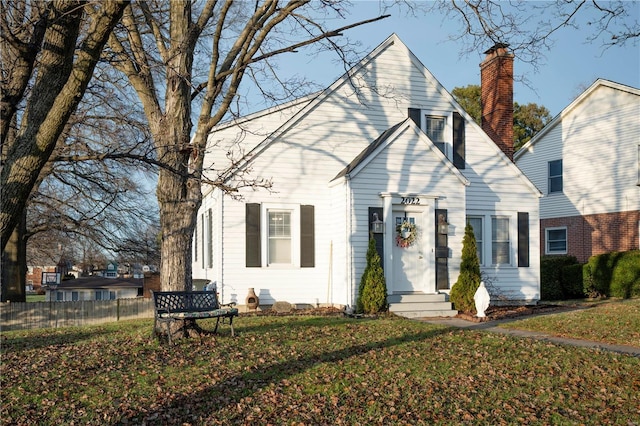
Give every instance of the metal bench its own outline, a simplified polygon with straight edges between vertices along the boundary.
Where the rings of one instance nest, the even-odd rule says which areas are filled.
[[[233,322],[233,318],[239,315],[238,309],[233,307],[233,303],[220,306],[216,292],[204,291],[161,291],[159,292],[152,292],[155,310],[153,334],[156,335],[156,327],[158,323],[162,323],[166,324],[167,334],[170,345],[172,342],[171,323],[180,320],[185,320],[185,333],[187,328],[192,328],[197,330],[199,334],[203,331],[196,324],[196,319],[211,318],[217,319],[215,328],[211,334],[217,333],[218,328],[220,321],[225,322],[225,319],[229,319],[229,323],[231,330],[231,335],[234,336]]]

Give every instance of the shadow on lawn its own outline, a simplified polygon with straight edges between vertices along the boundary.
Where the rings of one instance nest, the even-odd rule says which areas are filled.
[[[114,332],[107,330],[96,330],[95,328],[79,327],[72,328],[67,328],[54,330],[51,334],[40,334],[32,336],[24,337],[7,338],[4,336],[0,337],[1,341],[2,353],[10,353],[32,349],[39,349],[57,345],[73,344],[87,340],[94,340],[97,336],[111,334]]]
[[[230,377],[194,394],[183,394],[171,399],[169,403],[154,411],[136,412],[130,412],[113,424],[134,423],[149,423],[160,420],[164,424],[183,424],[191,421],[200,422],[207,419],[216,419],[216,413],[225,408],[239,403],[242,398],[249,396],[266,388],[271,384],[276,384],[289,377],[296,375],[314,367],[318,364],[338,362],[376,350],[387,348],[406,343],[427,340],[449,332],[451,328],[438,328],[432,330],[395,337],[379,342],[352,346],[339,350],[304,356],[281,363],[262,366]],[[296,324],[309,326],[309,319]],[[284,324],[272,324],[274,329]],[[240,418],[230,419],[226,416],[225,421],[236,420]],[[244,413],[237,413],[236,416],[244,416]],[[322,319],[317,319],[323,324]]]

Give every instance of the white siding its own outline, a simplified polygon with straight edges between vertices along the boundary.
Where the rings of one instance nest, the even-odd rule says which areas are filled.
[[[432,153],[415,144],[415,138],[404,139],[377,157],[351,182],[331,182],[336,175],[385,130],[406,119],[409,107],[431,111],[451,111],[455,109],[452,98],[398,39],[380,49],[358,74],[328,89],[319,102],[313,101],[292,120],[273,134],[268,145],[262,144],[252,154],[248,168],[250,177],[267,179],[273,181],[273,191],[242,189],[240,202],[227,196],[218,198],[220,235],[213,239],[219,241],[218,262],[208,271],[194,264],[194,277],[215,277],[224,302],[234,301],[243,305],[249,287],[253,287],[264,305],[283,300],[293,303],[320,303],[353,304],[352,296],[363,268],[368,237],[366,207],[381,205],[380,192],[432,193],[446,197],[434,202],[434,208],[447,208],[457,231],[449,240],[453,255],[449,263],[452,284],[457,277],[465,219],[465,209],[497,210],[514,212],[523,208],[528,209],[532,223],[537,223],[537,199],[533,188],[505,158],[497,153],[495,145],[472,124],[467,123],[467,161],[470,167],[462,172],[472,183],[468,188],[441,163],[434,162]],[[296,206],[306,204],[315,205],[315,268],[245,267],[245,203],[284,203]],[[537,229],[531,228],[532,267],[495,272],[506,287],[539,289],[539,275],[533,250],[537,245]],[[212,149],[216,143],[230,144],[244,138],[238,152],[249,152],[257,142],[256,132],[236,138],[231,127],[214,134],[210,140]],[[208,195],[202,209],[213,208],[213,193]],[[223,165],[225,156],[208,153],[208,157]],[[274,120],[268,124],[269,131],[277,129],[282,121]],[[519,298],[525,298],[539,291],[524,289]],[[295,108],[287,108],[281,117],[289,116]],[[270,121],[282,112],[275,112],[269,115]]]
[[[465,218],[464,210],[465,198],[465,186],[430,148],[424,141],[411,132],[404,132],[353,178],[351,185],[353,192],[352,210],[351,217],[355,225],[352,231],[353,258],[354,270],[353,284],[356,289],[366,265],[366,253],[368,246],[368,207],[382,207],[381,193],[404,193],[428,195],[421,202],[421,206],[429,208],[430,213],[435,209],[448,209],[448,221],[459,229],[464,228]],[[449,261],[450,284],[454,283],[458,276],[463,232],[449,237],[449,245],[454,256]],[[423,247],[431,265],[435,266],[435,240],[430,236],[435,234],[434,224],[435,216],[429,215],[425,219],[422,232],[428,246]],[[387,224],[387,245],[385,249],[385,274],[389,280],[389,268],[392,264],[393,224]],[[435,280],[435,270],[431,270],[432,276]]]
[[[640,189],[638,185],[638,147],[640,143],[640,96],[608,85],[597,85],[586,97],[563,113],[552,128],[526,150],[517,160],[517,164],[541,190],[546,196],[541,200],[540,211],[541,219],[636,210],[640,209]],[[556,159],[563,159],[563,194],[548,194],[547,181],[547,162]]]

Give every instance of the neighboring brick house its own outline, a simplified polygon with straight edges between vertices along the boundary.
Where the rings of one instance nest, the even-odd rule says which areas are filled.
[[[513,157],[517,165],[544,194],[540,201],[540,230],[541,254],[574,255],[581,262],[586,262],[590,256],[613,251],[626,251],[640,248],[640,89],[605,80],[599,79],[558,115]]]

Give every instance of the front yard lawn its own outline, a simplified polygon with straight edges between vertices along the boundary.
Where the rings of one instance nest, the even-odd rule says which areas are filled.
[[[502,327],[542,332],[556,336],[588,340],[612,344],[627,345],[640,347],[640,297],[635,299],[615,300],[593,303],[590,307],[588,303],[582,303],[587,308],[566,313],[538,316],[501,325]]]
[[[455,329],[392,317],[373,319],[352,319],[326,316],[238,317],[235,338],[230,338],[227,326],[221,336],[182,340],[172,348],[151,338],[152,321],[129,321],[104,326],[1,333],[0,390],[2,394],[1,424],[189,424],[193,425],[238,424],[311,424],[315,425],[424,424],[632,424],[640,419],[640,358],[478,331]]]

